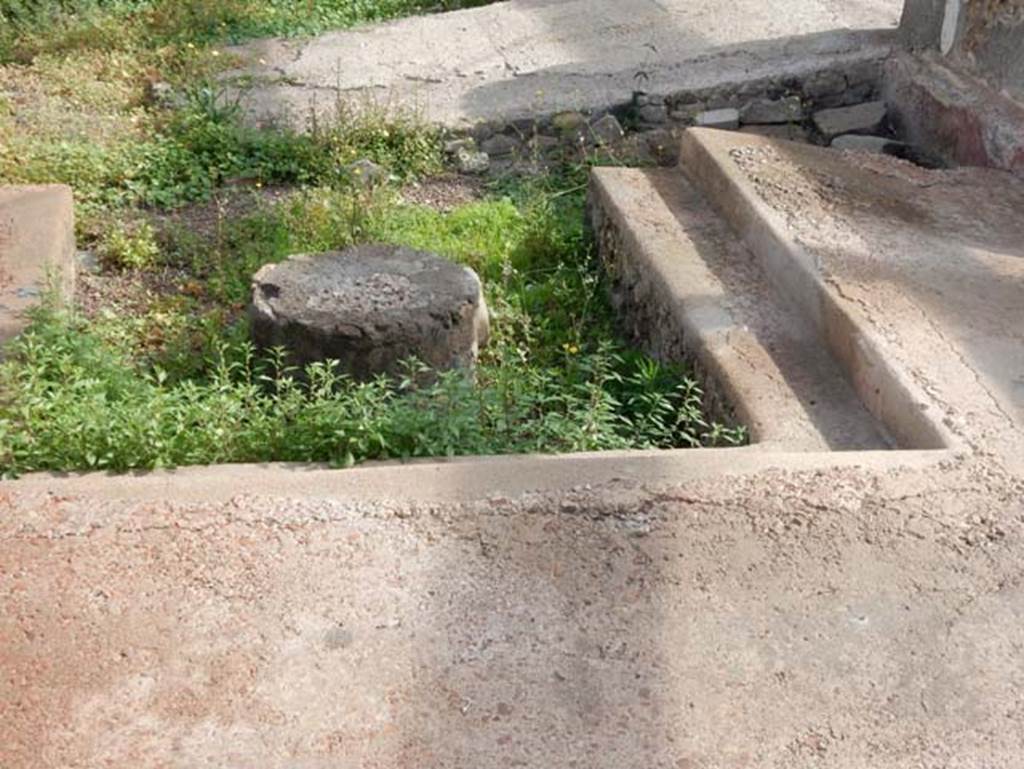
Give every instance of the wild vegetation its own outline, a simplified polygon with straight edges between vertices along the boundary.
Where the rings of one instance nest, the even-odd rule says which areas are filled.
[[[246,128],[237,105],[215,83],[227,58],[222,43],[255,34],[296,34],[462,3],[358,0],[180,0],[169,2],[130,0],[0,0],[5,29],[0,44],[0,183],[66,182],[76,191],[79,244],[97,256],[99,274],[84,278],[93,291],[76,313],[45,307],[0,364],[0,472],[8,475],[34,470],[129,469],[213,462],[284,460],[347,464],[378,458],[458,454],[693,446],[743,441],[743,431],[711,423],[701,411],[701,391],[684,370],[658,364],[621,343],[583,227],[586,162],[573,162],[538,177],[510,177],[472,188],[472,194],[438,204],[416,198],[444,168],[441,134],[407,114],[340,107],[335,120],[308,135]],[[298,377],[275,355],[259,355],[248,345],[245,312],[253,271],[296,252],[316,252],[368,241],[400,243],[441,253],[475,268],[485,283],[494,333],[473,378],[453,373],[424,388],[405,381],[348,382],[327,362]],[[356,159],[373,160],[388,178],[369,184],[352,169]]]
[[[40,52],[65,50],[82,47],[108,48],[181,42],[194,44],[232,42],[251,37],[309,35],[333,28],[340,28],[417,13],[449,10],[484,5],[495,0],[3,0],[0,4],[0,51],[27,61]]]

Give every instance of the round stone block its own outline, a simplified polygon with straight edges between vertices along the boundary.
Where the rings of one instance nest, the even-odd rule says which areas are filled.
[[[400,362],[414,356],[434,369],[471,368],[489,333],[488,314],[479,279],[473,271],[436,255],[397,246],[365,245],[338,252],[294,256],[283,262],[262,267],[253,278],[252,338],[258,348],[284,347],[290,363],[299,367],[329,358],[339,361],[342,372],[364,381],[380,374],[401,374]]]

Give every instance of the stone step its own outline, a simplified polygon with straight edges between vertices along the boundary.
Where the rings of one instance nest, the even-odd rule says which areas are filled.
[[[73,203],[71,189],[62,185],[0,187],[0,345],[22,332],[27,322],[25,311],[38,304],[48,290],[55,290],[59,298],[68,299],[73,295],[75,271],[75,249]]]
[[[889,449],[891,441],[862,404],[820,342],[812,324],[773,290],[757,261],[677,169],[595,168],[591,183],[590,213],[601,255],[614,282],[613,294],[623,319],[646,348],[663,359],[692,361],[705,376],[716,401],[732,405],[738,418],[749,427],[754,442],[791,450]]]
[[[1024,234],[1024,182],[1008,172],[985,169],[927,170],[891,157],[839,151],[764,137],[693,128],[682,139],[681,164],[687,175],[750,248],[761,268],[791,307],[797,308],[846,373],[863,402],[902,448],[993,448],[996,442],[1018,443],[1024,423]]]

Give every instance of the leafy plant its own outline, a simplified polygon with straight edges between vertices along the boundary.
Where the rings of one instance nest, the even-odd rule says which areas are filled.
[[[109,265],[116,268],[141,269],[154,266],[160,254],[160,248],[156,241],[156,234],[151,224],[143,222],[128,223],[111,230],[100,244],[99,253],[102,259]]]
[[[622,359],[606,348],[581,359],[570,377],[554,369],[484,365],[477,385],[462,372],[445,372],[426,389],[413,386],[416,363],[411,361],[409,378],[356,383],[341,375],[330,362],[309,366],[302,381],[282,365],[280,355],[259,361],[246,344],[221,347],[210,361],[207,379],[172,382],[161,367],[144,371],[73,318],[48,312],[14,343],[12,359],[0,366],[0,468],[6,476],[30,470],[151,468],[200,463],[256,461],[322,461],[344,466],[368,459],[531,451],[577,451],[671,444],[673,429],[693,430],[703,424],[688,398],[699,397],[695,385],[687,382],[679,393],[664,393],[643,405],[639,419],[621,412],[612,385],[625,382],[616,370]]]

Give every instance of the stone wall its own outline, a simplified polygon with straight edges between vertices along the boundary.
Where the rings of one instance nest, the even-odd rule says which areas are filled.
[[[949,63],[980,77],[996,89],[1024,101],[1024,0],[907,0],[901,26],[904,42],[913,49],[938,49]]]
[[[906,0],[900,26],[901,36],[905,44],[913,49],[939,48],[947,0]]]
[[[954,54],[961,62],[970,67],[996,88],[1020,100],[1024,100],[1024,0],[970,0],[963,4]]]
[[[1024,175],[1024,0],[907,0],[902,21],[902,38],[913,53],[896,55],[887,65],[882,91],[902,132],[915,143],[925,146],[956,164],[1000,167]]]
[[[789,74],[661,93],[636,92],[632,101],[587,112],[570,111],[513,121],[478,123],[471,131],[454,133],[446,148],[461,172],[501,172],[511,165],[565,158],[567,151],[585,154],[598,145],[615,151],[621,160],[673,164],[678,158],[678,132],[693,125],[757,132],[793,140],[814,139],[812,117],[818,110],[860,104],[876,99],[880,94],[885,59],[881,56],[806,71],[798,75]]]
[[[687,336],[677,316],[672,311],[673,300],[668,297],[666,285],[657,275],[640,269],[636,261],[628,258],[627,236],[605,212],[592,183],[588,196],[586,216],[588,234],[594,242],[609,283],[610,296],[621,330],[633,345],[660,361],[685,366],[700,384],[702,391],[702,412],[712,421],[736,428],[740,422],[723,389],[694,353],[694,340]]]

